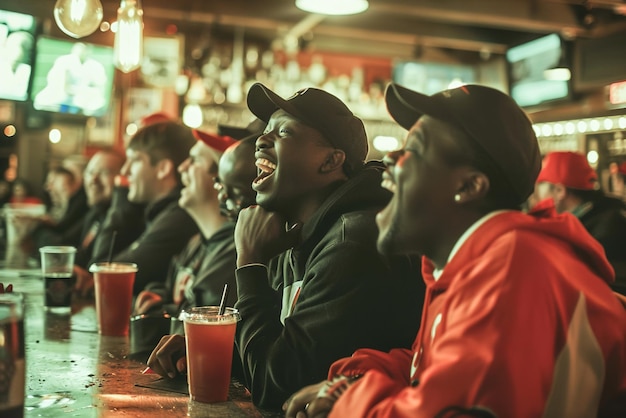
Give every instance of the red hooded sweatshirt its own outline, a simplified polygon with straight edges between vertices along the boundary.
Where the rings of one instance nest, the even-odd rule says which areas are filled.
[[[385,353],[369,349],[358,350],[352,357],[339,360],[331,366],[329,377],[365,374],[341,395],[330,413],[330,417],[427,417],[472,416],[470,412],[483,411],[502,418],[527,417],[596,417],[599,410],[624,408],[612,415],[607,412],[600,416],[624,416],[626,394],[626,311],[606,283],[613,281],[613,270],[605,257],[601,245],[594,240],[576,218],[569,214],[543,217],[508,211],[493,216],[469,236],[446,266],[438,280],[433,277],[434,264],[424,257],[423,272],[427,290],[421,326],[412,350],[400,349]]]

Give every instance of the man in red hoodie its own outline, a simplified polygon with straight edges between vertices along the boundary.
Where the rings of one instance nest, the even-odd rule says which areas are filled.
[[[469,85],[427,96],[393,84],[388,87],[385,98],[390,115],[409,132],[404,148],[385,156],[387,168],[382,184],[395,195],[385,209],[377,215],[379,251],[389,254],[423,254],[423,276],[427,290],[420,330],[411,350],[399,349],[386,353],[365,348],[332,364],[326,381],[303,389],[285,402],[286,417],[439,417],[565,417],[626,416],[626,311],[608,286],[614,273],[601,248],[572,214],[547,216],[545,211],[529,216],[515,209],[531,195],[542,162],[530,120],[509,96],[488,87]]]

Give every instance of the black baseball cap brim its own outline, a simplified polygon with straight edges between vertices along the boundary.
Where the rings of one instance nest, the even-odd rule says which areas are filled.
[[[295,106],[287,100],[284,99],[260,83],[255,83],[249,90],[247,98],[247,103],[249,108],[253,114],[266,123],[269,122],[272,115],[276,110],[281,109],[306,123],[311,123],[305,115]]]
[[[433,117],[446,121],[454,122],[454,117],[445,105],[438,100],[438,96],[428,96],[392,83],[386,88],[385,97],[388,111],[394,120],[405,129],[410,130],[417,120],[422,116],[426,114]]]
[[[245,127],[241,127],[229,125],[218,124],[217,131],[218,135],[227,136],[237,139],[242,140],[247,137],[253,134],[256,134],[263,131],[267,123],[257,118],[256,118]]]
[[[498,171],[497,175],[506,180],[518,203],[523,202],[534,189],[534,184],[541,166],[541,158],[537,140],[529,117],[515,102],[510,96],[496,89],[479,85],[467,85],[428,96],[391,82],[385,92],[385,99],[388,111],[392,117],[399,125],[408,130],[423,116],[427,115],[452,125],[465,132],[472,142]]]

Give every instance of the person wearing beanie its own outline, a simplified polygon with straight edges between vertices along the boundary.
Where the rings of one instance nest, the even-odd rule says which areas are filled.
[[[128,180],[127,200],[132,205],[114,202],[109,210],[101,230],[95,241],[92,259],[90,263],[107,261],[112,247],[112,261],[137,263],[138,268],[134,285],[135,296],[150,282],[165,282],[170,260],[183,249],[191,237],[199,231],[193,219],[178,204],[182,184],[177,168],[188,156],[189,151],[196,141],[190,128],[172,120],[147,125],[139,130],[130,140],[126,150],[126,161],[120,173]],[[137,209],[133,205],[143,207],[143,218],[139,223],[135,216],[127,216],[129,211],[133,215]],[[127,231],[138,231],[138,222],[144,229],[138,236],[123,237]],[[91,285],[92,281],[90,275],[79,279],[83,289]]]
[[[278,409],[292,392],[324,377],[331,363],[363,346],[387,350],[396,346],[408,347],[419,325],[420,299],[424,293],[419,278],[419,262],[408,257],[384,258],[376,252],[375,213],[389,201],[390,193],[380,187],[381,163],[365,163],[368,147],[363,123],[336,97],[322,90],[311,88],[301,90],[288,99],[283,99],[258,82],[249,89],[247,100],[251,112],[268,125],[256,141],[256,164],[258,172],[252,186],[256,193],[257,205],[241,210],[235,230],[237,257],[236,277],[238,300],[235,305],[242,317],[237,327],[236,346],[243,365],[245,382],[255,404],[270,409]],[[161,374],[175,373],[179,371],[164,363]],[[161,357],[167,359],[168,355],[162,351]],[[178,350],[172,346],[171,354]]]
[[[558,213],[569,212],[578,218],[588,231],[603,247],[607,258],[615,270],[615,281],[612,285],[613,289],[626,295],[626,206],[623,201],[606,195],[599,187],[597,174],[589,164],[584,154],[578,152],[560,151],[548,153],[544,158],[542,169],[537,179],[535,194],[536,199],[540,201],[547,200],[553,202],[555,209]]]
[[[504,417],[508,418],[626,416],[626,310],[606,283],[612,281],[613,273],[601,247],[573,216],[540,211],[530,216],[518,210],[532,192],[542,164],[538,143],[528,116],[508,95],[486,86],[466,85],[428,96],[391,83],[386,90],[385,101],[392,118],[409,132],[403,148],[386,154],[383,186],[394,194],[390,202],[376,217],[379,250],[385,254],[422,254],[422,271],[427,288],[421,327],[411,349],[397,349],[385,352],[364,348],[332,364],[325,381],[302,389],[285,403],[286,417]]]

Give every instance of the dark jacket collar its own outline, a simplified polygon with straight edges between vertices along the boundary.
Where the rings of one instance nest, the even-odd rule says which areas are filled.
[[[161,199],[148,205],[145,210],[145,218],[148,223],[152,221],[156,216],[173,203],[177,204],[180,194],[182,188],[179,186],[177,186],[167,195]]]
[[[379,161],[369,161],[364,169],[341,185],[331,194],[303,227],[302,234],[302,243],[319,233],[327,231],[341,215],[350,212],[369,209],[381,209],[390,201],[391,193],[381,187],[381,181],[384,165]]]

